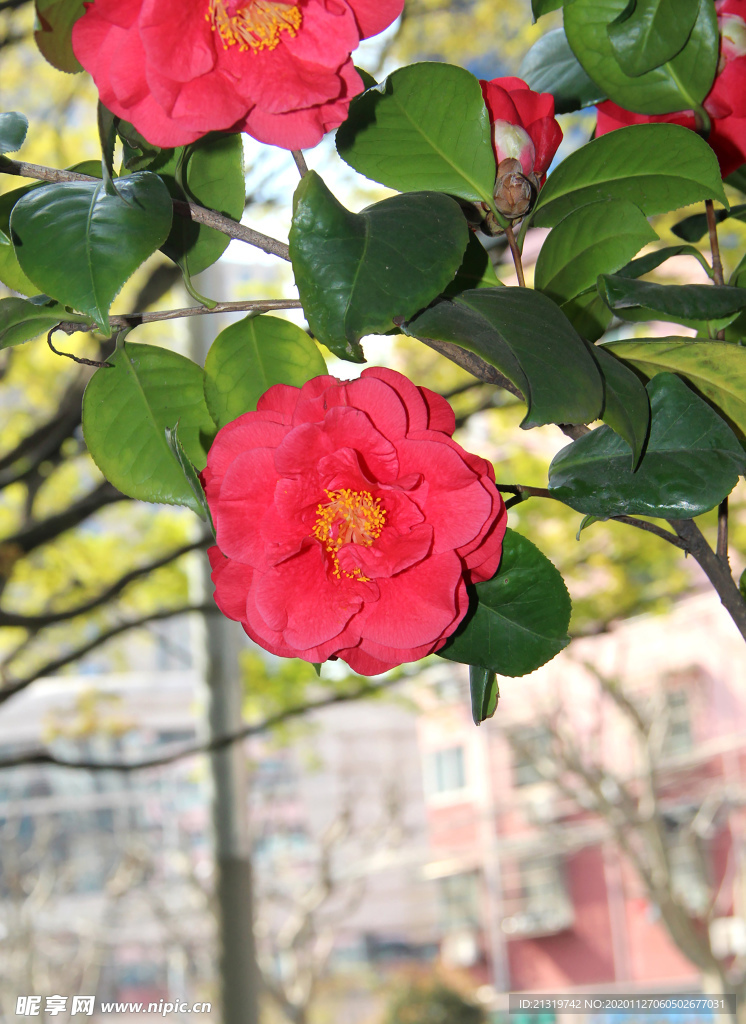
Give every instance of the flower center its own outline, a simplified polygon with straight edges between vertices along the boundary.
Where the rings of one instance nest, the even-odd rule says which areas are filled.
[[[274,50],[280,42],[280,32],[285,31],[295,38],[302,21],[300,8],[278,0],[250,0],[242,6],[237,6],[232,14],[228,11],[233,5],[230,0],[209,0],[209,8],[206,18],[210,22],[213,31],[217,31],[225,49],[238,43],[239,50],[244,51],[248,49],[258,52],[264,49]]]
[[[370,547],[382,531],[386,518],[386,511],[380,507],[380,498],[374,499],[369,491],[357,491],[347,488],[334,491],[326,491],[329,502],[318,504],[316,521],[312,533],[323,544],[331,557],[334,568],[333,575],[339,578],[343,575],[348,578],[355,578],[368,583],[370,578],[363,576],[359,567],[350,572],[340,569],[338,553],[343,544],[352,543]]]

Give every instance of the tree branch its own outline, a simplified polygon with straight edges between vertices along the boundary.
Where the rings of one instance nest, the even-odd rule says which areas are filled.
[[[104,591],[89,600],[74,607],[56,612],[49,612],[36,615],[26,615],[0,610],[0,627],[12,627],[38,630],[89,613],[117,596],[131,583],[171,563],[186,554],[204,548],[213,541],[209,538],[204,537],[199,540],[183,546],[147,564],[134,569],[120,577],[117,581]]]
[[[220,751],[251,736],[257,735],[293,719],[334,705],[373,696],[386,690],[401,680],[396,678],[377,683],[371,682],[362,684],[357,690],[346,693],[336,693],[315,701],[293,706],[266,717],[257,723],[244,725],[235,731],[215,738],[209,742],[188,744],[173,752],[155,757],[136,761],[73,760],[59,757],[43,749],[0,760],[0,770],[28,764],[44,764],[86,770],[108,770],[128,772],[170,764],[187,757]],[[180,614],[192,611],[218,613],[217,606],[191,606],[168,614]],[[134,628],[130,625],[123,628]]]
[[[286,299],[253,299],[241,301],[217,303],[211,308],[200,306],[150,312],[135,312],[128,314],[110,315],[109,320],[111,325],[116,328],[133,328],[142,324],[178,318],[230,312],[251,311],[260,313],[272,310],[303,308],[300,300]],[[92,332],[98,329],[96,325],[79,323],[75,321],[61,321],[56,328],[68,334]]]
[[[734,580],[726,562],[720,559],[710,547],[694,521],[690,519],[671,520],[671,524],[680,538],[684,541],[688,550],[703,570],[720,598],[721,602],[730,615],[742,636],[746,639],[746,605]]]
[[[238,222],[231,218],[191,202],[172,199],[174,211],[186,219],[212,228],[222,233],[258,248],[267,253],[289,261],[289,250],[286,244]],[[53,183],[76,181],[93,182],[100,182],[101,179],[77,172],[64,170],[13,160],[3,157],[0,161],[0,172]]]
[[[0,553],[4,549],[15,552],[20,557],[76,526],[95,512],[107,505],[124,500],[130,500],[105,479],[101,484],[62,512],[48,517],[42,521],[26,527],[14,535],[0,540]]]

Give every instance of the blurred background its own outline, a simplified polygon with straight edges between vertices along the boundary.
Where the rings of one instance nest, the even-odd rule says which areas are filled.
[[[84,449],[79,406],[91,370],[52,354],[42,339],[0,354],[0,1019],[32,1015],[18,997],[40,996],[39,1019],[73,1020],[75,996],[95,996],[94,1021],[164,1020],[283,1024],[507,1024],[507,993],[710,993],[746,991],[746,663],[741,639],[696,567],[648,533],[601,521],[580,533],[580,515],[533,499],[510,510],[510,525],[532,539],[562,570],[573,598],[572,646],[547,666],[524,679],[503,679],[497,716],[477,729],[472,723],[466,669],[435,657],[374,680],[271,658],[249,644],[238,626],[214,614],[201,525],[190,512],[130,501],[103,480]],[[412,0],[393,29],[362,47],[356,62],[379,78],[403,63],[419,59],[458,62],[485,79],[517,73],[527,48],[558,16],[531,25],[529,0]],[[93,84],[83,76],[60,74],[43,61],[33,42],[34,11],[29,0],[0,3],[0,109],[25,112],[31,122],[24,160],[62,167],[98,157]],[[567,441],[555,427],[520,432],[521,407],[408,338],[369,338],[368,361],[393,366],[449,398],[457,411],[459,442],[495,462],[498,482],[545,485],[547,462]],[[246,141],[247,224],[286,240],[297,171],[290,154]],[[220,299],[295,297],[290,268],[234,241],[220,261],[196,282],[201,293]],[[190,306],[177,269],[158,253],[141,268],[116,301],[114,312]],[[142,326],[137,339],[200,357],[230,318],[215,315]],[[329,138],[305,156],[344,203],[358,210],[387,193],[340,163]],[[731,503],[732,562],[739,573],[746,563],[746,519],[741,489]],[[559,118],[566,136],[559,158],[591,137],[593,110]],[[746,227],[733,219],[721,234],[726,270],[736,265]],[[19,182],[0,175],[0,229]],[[58,346],[82,356],[95,351],[95,339],[76,335]],[[504,283],[516,280],[497,239],[491,256]],[[512,1024],[553,1024],[561,1014],[511,1015]],[[355,377],[358,367],[328,358],[332,374]],[[527,236],[528,263],[538,253],[543,232]],[[673,216],[654,221],[666,244]],[[634,325],[610,324],[620,337],[634,333]],[[704,1021],[705,1013],[656,1019]]]

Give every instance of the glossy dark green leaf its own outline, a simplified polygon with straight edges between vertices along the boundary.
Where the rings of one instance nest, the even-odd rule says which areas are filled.
[[[489,119],[477,79],[464,69],[443,63],[423,62],[404,67],[392,73],[378,86],[353,99],[347,119],[337,132],[337,148],[341,157],[356,170],[365,176],[399,191],[433,190],[445,192],[467,200],[491,203],[496,173]]]
[[[28,120],[23,114],[16,112],[0,113],[0,155],[19,150],[23,144],[28,130]]]
[[[536,226],[553,226],[574,209],[598,200],[617,199],[632,202],[647,216],[677,209],[703,199],[715,199],[727,206],[718,164],[712,149],[694,132],[680,125],[664,124],[641,124],[616,130],[592,141],[570,155],[550,174],[539,194],[533,222]]]
[[[594,283],[593,288],[586,291],[561,304],[560,308],[579,335],[590,342],[594,342],[602,336],[610,325],[614,315],[600,296]]]
[[[694,214],[673,225],[671,229],[675,235],[689,242],[696,242],[708,234],[707,214]],[[715,210],[715,219],[718,224],[729,218],[746,221],[746,204],[740,204],[730,208],[730,210]]]
[[[593,350],[598,361],[604,378],[604,407],[601,418],[618,434],[626,440],[632,450],[631,468],[635,468],[639,462],[650,426],[650,405],[647,392],[639,378],[620,360],[616,358],[602,347],[595,346]]]
[[[551,93],[555,101],[555,112],[559,114],[575,111],[607,99],[602,89],[588,76],[570,48],[563,28],[557,28],[543,35],[528,51],[519,70],[519,75],[534,91]]]
[[[316,337],[343,358],[359,361],[364,359],[359,341],[365,334],[386,332],[394,327],[394,318],[410,318],[444,290],[460,266],[470,233],[458,202],[440,193],[412,193],[390,197],[355,215],[340,204],[313,170],[302,179],[295,193],[293,220],[289,237],[291,258],[297,287],[310,327]]]
[[[205,395],[208,408],[217,426],[221,427],[248,411],[256,409],[257,400],[272,385],[280,383],[299,387],[312,378],[327,373],[326,364],[317,346],[304,330],[289,321],[267,315],[248,317],[231,325],[219,333],[208,352],[205,362]]]
[[[45,59],[60,71],[71,73],[78,72],[83,70],[72,49],[71,36],[73,24],[85,13],[84,0],[36,0],[37,23],[34,34],[37,45]]]
[[[497,708],[499,697],[499,688],[495,672],[478,666],[470,665],[469,669],[471,701],[473,721],[477,725],[493,716]]]
[[[694,108],[701,104],[711,87],[715,76],[719,52],[719,37],[716,13],[712,0],[700,0],[696,22],[685,45],[673,58],[660,66],[633,77],[625,72],[620,65],[610,34],[610,27],[628,7],[628,0],[575,0],[564,9],[564,26],[570,46],[587,73],[613,101],[628,110],[640,113],[659,114]],[[619,23],[618,32],[623,33],[623,26]]]
[[[535,20],[547,13],[561,8],[567,0],[531,0],[532,13]]]
[[[629,448],[626,442],[607,426],[597,428],[560,451],[550,466],[549,487],[555,497],[582,513],[603,516],[634,514],[670,519],[695,517],[714,507],[729,494],[746,466],[744,451],[732,430],[710,406],[673,373],[660,373],[647,384],[652,414],[649,440],[642,461],[634,473],[630,467]]]
[[[746,306],[746,289],[729,286],[717,287],[705,284],[675,285],[665,285],[617,276],[603,274],[599,277],[598,290],[611,310],[620,318],[633,321],[668,320],[689,325],[704,321],[719,321],[737,313]]]
[[[448,285],[443,293],[445,297],[453,298],[465,291],[475,288],[494,287],[501,286],[488,253],[475,235],[470,233],[466,250],[461,264],[454,279]]]
[[[738,190],[743,194],[746,195],[746,164],[742,164],[738,169],[730,174],[724,179],[727,184]]]
[[[700,0],[636,0],[634,7],[629,3],[623,12],[610,23],[607,30],[615,58],[626,75],[634,77],[644,74],[669,61],[681,51],[690,37],[699,13]]]
[[[476,289],[462,293],[456,300],[437,303],[403,326],[402,330],[409,335],[451,342],[476,353],[507,376],[524,395],[529,410],[521,426],[525,428],[556,422],[573,423],[590,422],[600,415],[603,398],[602,380],[597,366],[586,344],[577,334],[556,305],[547,297],[528,289],[513,287],[503,287],[495,289]]]
[[[69,182],[46,185],[30,191],[14,205],[10,220],[12,239],[21,269],[40,290],[91,317],[106,335],[110,334],[108,311],[112,301],[128,278],[164,242],[170,228],[172,213],[171,199],[165,186],[158,176],[149,172],[140,172],[117,182],[120,195],[108,196],[102,182]]]
[[[70,313],[58,303],[51,301],[45,301],[43,296],[40,302],[32,302],[28,300],[14,297],[0,299],[0,349],[6,348],[24,343],[50,331],[61,320],[79,320],[84,324],[86,319]]]
[[[239,133],[225,134],[214,133],[182,149],[175,150],[166,164],[159,163],[154,168],[162,178],[174,198],[188,200],[237,220],[242,218],[245,200],[245,187],[242,138]],[[162,247],[163,252],[181,266],[187,280],[203,271],[217,261],[229,244],[230,238],[224,233],[176,215],[166,243]]]
[[[615,276],[635,279],[650,273],[669,259],[681,255],[689,255],[696,259],[700,264],[705,272],[711,277],[713,272],[702,253],[692,245],[681,244],[658,249],[634,260],[617,271]]]
[[[497,573],[492,579],[471,589],[470,609],[458,630],[438,652],[441,657],[493,671],[506,676],[521,676],[533,671],[557,655],[569,642],[568,629],[571,611],[571,601],[561,574],[539,549],[524,537],[508,529],[505,536],[502,559]]]
[[[535,276],[535,287],[560,304],[592,287],[600,273],[611,273],[623,266],[645,245],[659,238],[640,209],[631,202],[619,200],[606,200],[583,206],[571,212],[553,228],[543,243],[536,263]]]
[[[131,123],[120,119],[117,124],[117,131],[123,147],[123,159],[122,174],[150,168],[157,160],[165,165],[173,154],[173,150],[164,150],[148,142],[134,127]]]
[[[687,338],[666,337],[626,340],[609,343],[606,347],[650,377],[661,371],[673,371],[689,380],[727,416],[746,439],[746,349],[738,345],[717,341],[703,341]]]
[[[200,515],[201,508],[178,460],[168,443],[165,431],[178,425],[179,439],[190,462],[199,470],[205,467],[207,451],[215,429],[204,399],[202,369],[190,360],[171,351],[155,346],[126,343],[109,358],[114,367],[98,369],[86,388],[83,404],[83,432],[90,455],[105,477],[128,496],[146,501],[187,506]]]

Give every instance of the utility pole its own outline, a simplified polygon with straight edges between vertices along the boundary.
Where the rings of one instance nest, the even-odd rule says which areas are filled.
[[[223,1024],[259,1024],[259,980],[254,933],[252,870],[248,812],[248,781],[243,744],[234,743],[211,754],[212,800],[220,987]],[[205,642],[205,676],[209,696],[208,717],[209,739],[216,740],[237,730],[242,718],[242,696],[239,662],[243,634],[240,625],[220,615],[207,615],[203,617]],[[193,317],[189,325],[193,358],[202,365],[215,334],[225,325],[223,316]],[[200,285],[209,294],[219,294],[225,290],[224,274],[214,266],[200,276]],[[213,588],[206,557],[204,561],[203,586],[206,594],[211,595]]]

